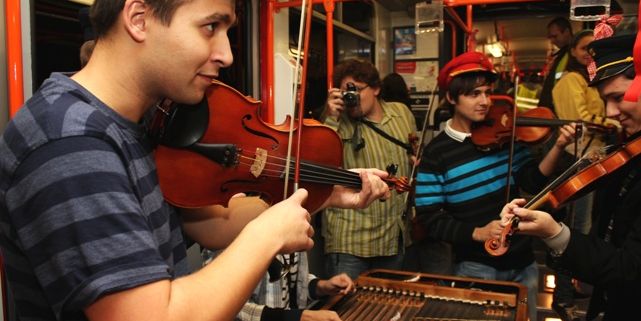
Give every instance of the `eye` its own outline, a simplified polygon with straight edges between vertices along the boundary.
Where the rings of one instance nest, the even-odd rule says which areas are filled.
[[[216,30],[220,25],[220,22],[216,21],[217,22],[208,23],[206,27],[208,31],[212,32]]]

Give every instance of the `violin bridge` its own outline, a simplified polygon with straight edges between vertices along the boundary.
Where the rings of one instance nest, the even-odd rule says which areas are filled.
[[[261,148],[257,148],[256,150],[255,157],[253,163],[250,168],[250,171],[252,175],[257,178],[259,177],[264,169],[266,163],[267,157],[267,152],[266,150]]]

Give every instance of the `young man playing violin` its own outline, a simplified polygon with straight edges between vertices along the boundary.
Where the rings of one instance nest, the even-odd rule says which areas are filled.
[[[234,0],[95,0],[91,12],[92,22],[97,39],[95,48],[87,65],[70,78],[60,74],[53,74],[15,116],[0,139],[0,196],[1,244],[8,283],[20,320],[230,320],[240,310],[275,255],[309,249],[313,244],[309,213],[301,206],[308,193],[301,189],[285,200],[273,206],[248,224],[230,245],[213,263],[190,275],[187,268],[185,237],[205,244],[217,236],[182,228],[182,222],[206,218],[194,216],[194,211],[180,213],[164,201],[158,183],[150,141],[140,123],[143,115],[164,98],[180,103],[194,104],[202,100],[206,89],[222,68],[233,63],[227,32],[235,20]],[[383,171],[363,170],[361,174],[363,185],[361,192],[336,187],[324,206],[364,207],[377,198],[389,196],[388,186],[376,175],[385,176]]]
[[[638,92],[630,93],[636,101],[628,101],[623,98],[635,79],[635,70],[632,55],[636,35],[623,35],[594,41],[588,47],[596,64],[596,73],[589,85],[597,87],[606,105],[606,116],[619,121],[626,136],[624,144],[628,146],[636,146],[631,153],[615,148],[611,155],[615,159],[622,155],[626,161],[603,164],[605,170],[612,173],[603,177],[588,177],[598,181],[596,192],[598,201],[593,213],[596,218],[591,234],[587,235],[570,229],[562,223],[557,223],[551,215],[545,212],[523,208],[524,199],[516,199],[504,207],[501,215],[506,222],[517,216],[520,220],[517,233],[538,236],[550,247],[551,265],[569,270],[575,278],[595,285],[585,320],[591,320],[604,311],[603,320],[627,320],[638,314],[638,303],[641,296],[641,197],[641,158],[637,157],[641,134],[641,106],[638,101]],[[584,175],[588,172],[580,172],[576,175]]]
[[[513,169],[509,186],[507,186],[509,143],[489,152],[480,150],[471,141],[472,126],[476,122],[484,121],[492,104],[490,95],[496,75],[492,64],[486,56],[477,52],[469,52],[456,57],[443,67],[438,77],[439,87],[445,91],[445,98],[453,116],[447,121],[445,129],[427,145],[422,157],[417,177],[416,198],[417,223],[425,230],[428,237],[452,243],[455,261],[453,269],[456,275],[477,278],[520,282],[528,287],[528,308],[531,321],[536,319],[536,303],[538,283],[538,271],[529,237],[516,237],[512,239],[508,252],[502,256],[492,256],[483,248],[486,240],[499,238],[502,231],[499,215],[508,187],[511,195],[519,195],[519,187],[532,193],[543,187],[565,147],[573,140],[574,128],[569,125],[564,126],[554,146],[539,164],[531,158],[527,146],[516,144],[512,165]]]

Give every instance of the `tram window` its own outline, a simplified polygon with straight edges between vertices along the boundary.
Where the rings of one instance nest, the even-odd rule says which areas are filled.
[[[373,19],[374,11],[372,4],[368,2],[352,1],[354,2],[342,2],[342,22],[360,31],[371,35],[373,34],[372,29],[373,29],[372,24]]]
[[[373,62],[372,55],[374,43],[368,40],[361,38],[349,33],[340,31],[335,34],[335,46],[337,54],[336,57],[336,62],[342,61],[347,59],[354,58],[371,61]]]
[[[78,19],[78,11],[83,6],[68,2],[45,0],[37,0],[34,4],[33,36],[32,40],[34,44],[33,51],[33,73],[34,81],[32,89],[36,90],[52,72],[70,72],[77,71],[80,67],[79,49],[83,42],[82,31]],[[52,56],[52,52],[57,53]]]

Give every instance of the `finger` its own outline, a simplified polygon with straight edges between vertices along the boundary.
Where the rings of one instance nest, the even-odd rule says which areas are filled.
[[[518,217],[523,220],[530,221],[534,220],[535,217],[533,213],[536,211],[531,211],[527,209],[523,208],[516,208],[511,212]]]
[[[246,194],[244,193],[239,193],[232,195],[231,199],[232,198],[245,197],[246,197]]]
[[[293,194],[288,198],[298,204],[303,204],[305,200],[306,200],[308,195],[308,191],[306,189],[302,188],[300,188]]]

